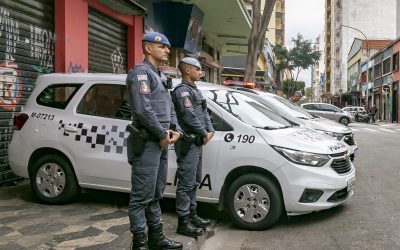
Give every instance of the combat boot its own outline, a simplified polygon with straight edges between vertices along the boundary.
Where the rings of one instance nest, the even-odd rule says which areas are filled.
[[[190,217],[191,216],[187,215],[178,218],[178,222],[177,233],[180,234],[192,237],[196,237],[201,235],[203,234],[203,230],[200,228],[194,226],[190,221]]]
[[[208,219],[204,219],[197,215],[197,214],[196,210],[191,210],[190,213],[190,220],[192,224],[196,227],[205,229],[207,226],[211,225],[211,221]]]
[[[162,225],[160,224],[156,226],[154,226],[149,228],[148,233],[148,237],[149,237],[148,241],[148,245],[151,250],[156,250],[179,249],[179,250],[183,248],[183,245],[180,243],[169,239],[164,236],[162,230]]]
[[[138,234],[133,234],[131,246],[131,250],[149,250],[146,239],[147,238],[145,233],[136,233]]]

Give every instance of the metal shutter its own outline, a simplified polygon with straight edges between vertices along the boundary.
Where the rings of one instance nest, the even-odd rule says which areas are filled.
[[[1,139],[0,144],[0,184],[17,179],[10,169],[8,161],[7,150],[12,134],[12,121],[14,114],[20,112],[22,108],[33,89],[35,81],[38,75],[53,72],[54,68],[54,0],[1,0],[0,5],[0,135]]]
[[[114,73],[126,73],[127,63],[127,26],[104,14],[94,9],[89,8],[89,22],[88,20],[89,31],[88,38],[89,42],[88,71],[91,72]]]

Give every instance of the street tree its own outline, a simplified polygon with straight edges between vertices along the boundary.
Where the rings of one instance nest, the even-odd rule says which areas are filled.
[[[262,50],[264,42],[265,36],[271,16],[276,0],[265,0],[265,3],[262,15],[261,12],[261,0],[253,0],[252,7],[252,27],[250,35],[248,41],[248,49],[244,79],[245,81],[254,82],[255,80],[255,75],[257,67],[257,61]]]
[[[291,94],[295,91],[300,89],[296,89],[298,77],[301,71],[315,65],[318,61],[321,55],[320,51],[315,51],[312,46],[312,42],[309,40],[305,40],[301,34],[298,34],[296,38],[292,38],[292,43],[295,45],[289,50],[285,47],[279,44],[278,44],[273,47],[273,51],[277,61],[276,66],[279,76],[282,69],[290,73],[289,79],[283,83],[289,85],[288,87],[283,86],[283,88],[289,90],[288,94]]]

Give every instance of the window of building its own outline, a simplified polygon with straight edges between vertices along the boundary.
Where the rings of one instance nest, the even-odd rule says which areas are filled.
[[[374,78],[378,78],[382,76],[382,65],[380,62],[374,66]]]
[[[392,67],[392,71],[398,71],[399,69],[399,52],[398,52],[394,54],[393,53]]]
[[[365,71],[361,73],[360,82],[361,83],[365,83],[366,82],[367,72]]]
[[[82,85],[83,84],[53,84],[55,85],[50,85],[41,92],[36,99],[36,101],[39,105],[60,109],[65,109],[68,104],[78,90]]]
[[[368,78],[370,82],[372,78],[373,80],[373,68],[369,68],[368,71]]]
[[[127,99],[127,90],[124,85],[106,84],[95,84],[90,88],[80,102],[77,109],[77,113],[88,115],[105,117],[110,118],[117,118],[121,119],[130,120],[131,118],[131,109]]]
[[[205,42],[203,42],[203,51],[207,53],[209,55],[213,57],[214,57],[214,48]]]
[[[389,58],[384,59],[382,63],[383,67],[383,75],[385,75],[391,72],[391,64],[390,66],[391,57],[387,57]]]

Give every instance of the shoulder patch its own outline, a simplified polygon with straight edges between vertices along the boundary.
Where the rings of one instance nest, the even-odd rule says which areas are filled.
[[[140,83],[140,88],[139,92],[142,94],[149,94],[150,92],[150,88],[149,84],[147,80],[143,80],[139,81]]]
[[[192,106],[192,104],[188,96],[185,96],[184,99],[184,106],[187,108],[191,108]]]
[[[181,92],[181,97],[189,96],[189,92]]]
[[[147,75],[137,75],[137,77],[138,81],[142,81],[143,80],[147,81],[148,80]]]

